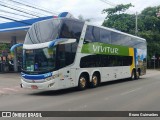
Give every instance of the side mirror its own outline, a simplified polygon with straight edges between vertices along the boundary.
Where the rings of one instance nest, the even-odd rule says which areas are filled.
[[[18,43],[18,44],[13,45],[10,49],[12,57],[14,57],[14,52],[15,48],[23,46],[23,44],[22,43]]]
[[[23,46],[23,44],[22,43],[18,43],[18,44],[13,45],[10,50],[11,52],[15,52],[14,51],[15,48]]]
[[[76,39],[72,39],[63,38],[59,39],[56,39],[50,42],[48,46],[48,48],[50,48],[59,44],[63,44],[72,43],[76,42]]]

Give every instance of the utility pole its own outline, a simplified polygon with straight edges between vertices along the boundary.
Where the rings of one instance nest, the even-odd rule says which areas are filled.
[[[158,14],[157,12],[157,17],[160,17],[160,8]]]
[[[158,14],[157,12],[157,17],[160,17],[160,8]],[[157,59],[158,61],[158,69],[159,67],[159,54]],[[154,60],[154,62],[155,62],[155,61]]]
[[[138,21],[137,23],[138,19],[138,13],[136,11],[135,18],[135,34],[137,37],[138,33]]]
[[[156,58],[154,53],[154,70],[155,70]]]

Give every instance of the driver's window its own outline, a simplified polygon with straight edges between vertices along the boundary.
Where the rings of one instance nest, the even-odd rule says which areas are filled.
[[[58,61],[57,60],[58,63],[59,68],[61,68],[69,65],[73,63],[74,61],[77,47],[77,43],[70,43],[66,44],[62,44],[58,45],[58,51],[57,49],[58,55],[57,53]]]

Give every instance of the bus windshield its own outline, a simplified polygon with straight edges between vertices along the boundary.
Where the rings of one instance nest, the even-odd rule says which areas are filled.
[[[76,39],[78,43],[81,34],[84,23],[73,19],[51,19],[49,20],[42,21],[40,22],[34,23],[28,31],[26,36],[25,39],[24,44],[36,44],[48,42],[52,41],[59,38],[65,38]]]
[[[56,47],[52,48],[44,48],[40,49],[28,50],[23,50],[23,63],[22,70],[29,73],[43,73],[51,71],[55,69],[56,55]]]
[[[32,25],[32,26],[27,33],[24,43],[25,44],[35,44],[48,42],[53,40],[59,37],[60,28],[61,24],[61,20],[57,19],[49,19],[51,20],[43,21],[39,22]]]

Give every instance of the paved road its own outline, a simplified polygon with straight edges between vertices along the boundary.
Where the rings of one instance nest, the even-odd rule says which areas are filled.
[[[142,79],[132,81],[128,80],[122,80],[111,82],[104,83],[100,87],[92,89],[88,89],[84,91],[78,91],[74,89],[70,89],[57,91],[48,91],[36,90],[21,89],[19,86],[20,79],[18,74],[13,73],[11,74],[0,74],[0,82],[1,80],[0,89],[0,110],[3,111],[60,111],[156,111],[160,110],[160,71],[148,70],[147,75],[140,78]],[[129,119],[127,118],[122,118],[122,120]],[[107,118],[98,118],[104,120]],[[114,118],[115,120],[119,118]],[[67,119],[70,120],[70,118]],[[71,118],[74,119],[76,118]]]

